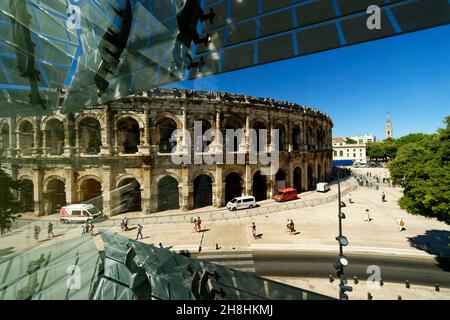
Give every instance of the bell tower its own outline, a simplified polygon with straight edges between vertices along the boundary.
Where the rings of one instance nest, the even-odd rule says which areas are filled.
[[[386,138],[392,138],[393,136],[392,125],[389,113],[388,114],[386,122],[386,128],[385,135],[386,133]]]

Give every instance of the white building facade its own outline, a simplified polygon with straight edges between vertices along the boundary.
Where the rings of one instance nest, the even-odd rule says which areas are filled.
[[[333,160],[351,160],[355,163],[366,164],[366,147],[365,143],[359,144],[361,143],[353,144],[347,144],[345,138],[333,138]],[[355,140],[359,142],[359,140],[354,139],[356,137],[351,138]]]

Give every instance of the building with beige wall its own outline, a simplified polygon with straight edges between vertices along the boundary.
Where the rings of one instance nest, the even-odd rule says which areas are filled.
[[[300,192],[313,189],[316,182],[330,179],[332,171],[332,121],[327,115],[318,110],[290,103],[239,95],[171,89],[156,89],[139,95],[120,99],[104,105],[89,107],[77,113],[62,114],[57,109],[52,115],[3,118],[0,123],[0,145],[5,151],[8,169],[14,179],[21,181],[21,190],[18,196],[26,211],[33,211],[37,216],[57,212],[60,206],[67,204],[94,201],[108,215],[118,214],[126,201],[129,205],[128,210],[149,213],[173,209],[188,210],[205,206],[221,207],[233,197],[241,195],[253,195],[259,200],[271,198],[278,186],[295,187]],[[212,164],[174,164],[173,158],[174,153],[181,155],[188,152],[185,134],[172,135],[175,129],[184,129],[193,136],[194,121],[201,121],[203,130],[212,129],[225,135],[226,129],[242,129],[245,137],[232,153],[234,157],[240,155],[245,159],[243,164],[216,163]],[[249,162],[249,129],[259,130],[266,129],[269,133],[275,129],[279,131],[279,170],[266,176],[261,174],[262,165]],[[214,140],[204,142],[204,152],[212,154],[227,153],[222,142]],[[265,150],[269,155],[273,144],[269,136]]]

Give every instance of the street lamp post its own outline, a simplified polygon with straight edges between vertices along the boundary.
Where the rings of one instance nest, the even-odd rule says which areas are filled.
[[[348,265],[348,259],[344,256],[343,251],[343,247],[348,245],[348,241],[346,237],[342,233],[342,219],[345,219],[345,214],[341,210],[341,208],[346,206],[344,202],[341,201],[340,182],[340,173],[337,167],[338,193],[338,208],[339,230],[339,234],[336,238],[339,244],[339,258],[333,265],[337,272],[337,276],[338,276],[340,280],[339,287],[339,300],[348,300],[348,296],[347,296],[346,292],[352,292],[352,287],[346,285],[347,281],[344,275],[344,267]]]

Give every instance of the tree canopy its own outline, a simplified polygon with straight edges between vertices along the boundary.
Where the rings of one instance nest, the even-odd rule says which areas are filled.
[[[367,144],[366,149],[367,155],[370,159],[375,160],[380,160],[387,161],[390,159],[394,159],[396,155],[398,150],[403,146],[412,143],[416,143],[429,136],[427,134],[419,133],[412,133],[397,139],[388,138],[383,141],[377,142],[371,142]]]
[[[6,173],[4,169],[0,166],[0,228],[4,229],[8,227],[12,222],[15,219],[14,214],[20,211],[20,205],[15,199],[13,194],[13,190],[19,190],[20,186],[19,182],[14,181],[11,176]],[[3,159],[2,150],[0,150],[0,164],[4,163]]]
[[[411,135],[402,141],[409,141],[399,148],[394,159],[388,162],[388,166],[393,181],[404,187],[404,195],[400,201],[400,206],[409,212],[415,214],[419,214],[436,218],[450,224],[450,116],[447,116],[444,121],[446,128],[439,129],[437,133],[423,137]]]

